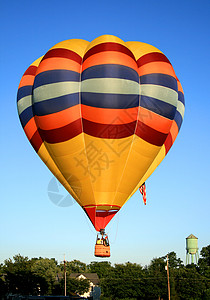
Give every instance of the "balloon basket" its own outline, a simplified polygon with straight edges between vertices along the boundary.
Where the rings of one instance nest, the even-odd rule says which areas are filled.
[[[95,248],[95,256],[98,257],[110,257],[110,246],[101,245],[97,245],[96,243]]]

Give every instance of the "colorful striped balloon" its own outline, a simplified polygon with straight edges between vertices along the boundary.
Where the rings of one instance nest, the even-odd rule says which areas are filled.
[[[103,35],[90,42],[78,39],[67,40],[57,44],[48,51],[45,55],[34,62],[26,71],[21,80],[18,91],[17,102],[20,121],[29,140],[37,153],[51,171],[82,207],[89,217],[96,230],[104,229],[112,218],[129,198],[152,173],[166,155],[174,142],[180,129],[184,114],[184,97],[181,85],[170,62],[162,52],[151,45],[139,42],[124,42],[117,37],[110,35]]]

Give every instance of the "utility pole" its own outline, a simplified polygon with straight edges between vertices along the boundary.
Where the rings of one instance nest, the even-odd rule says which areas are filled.
[[[66,267],[65,254],[64,255],[64,296],[66,296]]]
[[[168,253],[167,255],[167,272],[168,286],[168,299],[170,300],[170,286],[169,275],[169,271],[168,258]]]

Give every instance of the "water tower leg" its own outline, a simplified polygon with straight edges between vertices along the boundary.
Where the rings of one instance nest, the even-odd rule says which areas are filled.
[[[194,263],[194,255],[195,254],[191,255],[191,263],[195,264]]]
[[[196,263],[198,264],[199,255],[197,250],[196,255]]]

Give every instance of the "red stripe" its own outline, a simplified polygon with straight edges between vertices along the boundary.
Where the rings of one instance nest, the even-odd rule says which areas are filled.
[[[57,143],[64,142],[73,138],[78,135],[82,132],[82,126],[81,119],[77,119],[77,120],[67,125],[60,128],[49,130],[45,130],[39,129],[41,137],[47,142],[53,144],[53,143]]]
[[[97,211],[96,209],[96,217],[103,217],[104,218],[111,215],[115,215],[118,211],[119,210],[111,211]]]
[[[79,63],[80,65],[82,62],[82,58],[75,52],[71,50],[60,48],[55,48],[57,49],[53,49],[49,50],[43,58],[42,60],[44,60],[50,58],[58,57],[70,59],[74,61]]]
[[[121,44],[116,43],[112,42],[108,42],[106,43],[102,43],[95,46],[88,50],[86,54],[84,56],[83,61],[84,61],[89,57],[100,52],[107,51],[117,51],[126,54],[132,58],[136,61],[134,56],[132,52],[126,47]]]
[[[25,72],[23,76],[26,75],[34,75],[35,76],[37,69],[37,67],[35,66],[30,66]]]
[[[136,121],[129,123],[117,125],[102,124],[89,121],[85,119],[82,119],[83,125],[83,132],[92,136],[101,138],[116,139],[131,136],[134,132],[136,124]],[[76,136],[82,132],[82,126],[81,119],[77,119],[77,120],[65,126],[59,128],[48,130],[38,129],[43,139],[44,140],[49,143],[55,143],[64,142]]]
[[[97,205],[93,204],[89,204],[84,206],[83,207],[83,208],[94,207],[96,207],[96,209],[99,207],[109,206],[110,208],[110,210],[115,209],[116,209],[117,206],[120,210],[121,206],[117,205],[103,204],[99,204]]]
[[[38,131],[38,129],[34,134],[30,140],[30,142],[36,152],[38,152],[38,151],[41,146],[43,142],[43,141]]]
[[[138,122],[135,134],[144,140],[150,143],[151,144],[158,146],[162,146],[164,143],[167,137],[167,134],[160,132],[154,129],[139,121]]]
[[[157,61],[166,62],[170,64],[171,64],[167,57],[163,54],[158,52],[151,52],[153,53],[149,53],[141,57],[137,60],[137,63],[138,67],[144,66],[143,65],[148,63]]]
[[[102,124],[89,121],[85,119],[82,119],[83,125],[83,132],[92,136],[100,138],[115,139],[124,138],[133,135],[135,130],[136,121],[124,124],[117,125],[109,124]],[[48,130],[39,129],[40,134],[43,139],[44,140],[49,143],[57,143],[64,142],[73,138],[82,132],[82,126],[81,119],[76,119],[78,120],[74,121],[67,125],[56,129]],[[152,128],[139,121],[138,123],[135,134],[144,140],[154,145],[162,146],[166,139],[167,135]]]
[[[166,154],[168,153],[170,149],[173,144],[173,141],[171,133],[169,133],[165,141],[164,146],[165,146]]]
[[[103,124],[92,122],[85,119],[83,119],[83,128],[84,132],[92,136],[93,136],[101,138],[114,139],[122,138],[130,136],[134,134],[135,127],[136,125],[136,121],[131,122],[129,123],[117,125]]]

